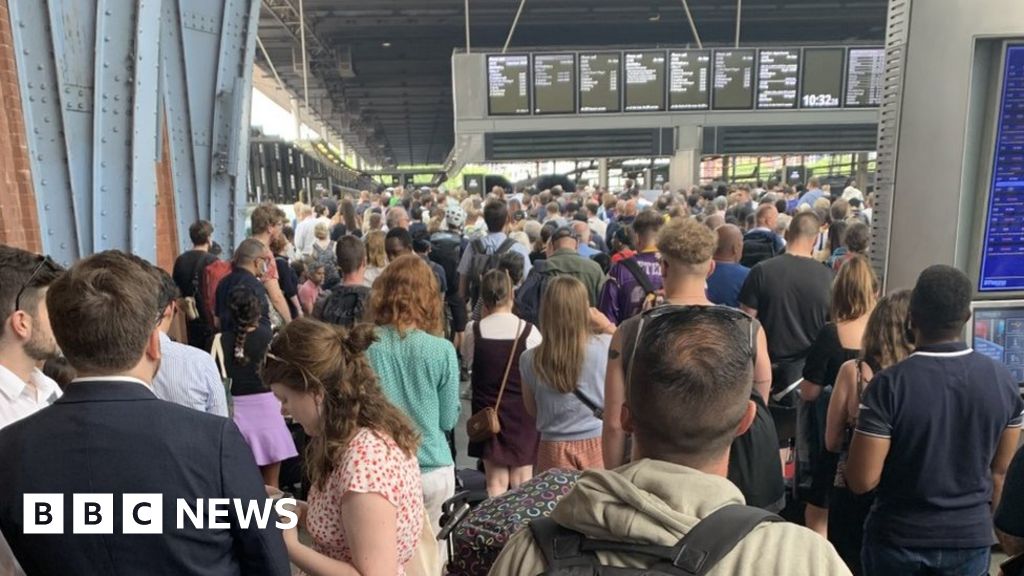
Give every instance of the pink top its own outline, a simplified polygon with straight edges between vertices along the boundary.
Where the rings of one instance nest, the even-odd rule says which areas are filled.
[[[358,431],[346,451],[341,464],[331,474],[322,493],[314,486],[310,490],[306,520],[308,530],[312,537],[314,550],[337,560],[352,562],[352,554],[347,542],[343,522],[342,498],[347,492],[374,493],[384,496],[396,509],[397,543],[399,576],[405,574],[404,566],[412,557],[421,535],[424,514],[421,477],[416,456],[406,456],[391,438],[364,428]]]
[[[300,285],[298,289],[298,295],[300,303],[303,307],[303,312],[312,311],[316,302],[320,295],[324,293],[320,286],[318,286],[308,279],[307,281]]]

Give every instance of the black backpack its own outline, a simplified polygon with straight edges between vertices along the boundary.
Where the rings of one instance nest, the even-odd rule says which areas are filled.
[[[547,286],[549,279],[555,275],[547,270],[548,264],[547,260],[537,260],[527,277],[516,292],[515,301],[516,313],[519,318],[538,327],[539,321],[542,297]]]
[[[479,237],[471,241],[469,248],[472,250],[468,280],[468,285],[471,302],[475,305],[479,299],[480,283],[482,278],[485,273],[497,267],[500,256],[511,249],[517,243],[514,239],[508,238],[492,253],[488,254],[485,245]]]
[[[431,251],[429,255],[430,260],[441,266],[444,270],[449,291],[458,286],[458,267],[461,257],[462,238],[458,235],[450,232],[437,232],[430,236]]]
[[[615,542],[591,539],[576,531],[560,526],[550,518],[535,520],[530,525],[531,533],[545,560],[546,566],[543,576],[702,576],[708,573],[754,529],[763,522],[784,522],[782,518],[764,510],[742,505],[729,505],[719,509],[699,522],[673,547],[623,542]],[[596,552],[612,552],[654,558],[657,562],[650,568],[620,568],[601,565]]]
[[[319,299],[314,308],[313,317],[321,321],[345,327],[350,327],[363,319],[369,298],[370,290],[362,286],[338,286]]]

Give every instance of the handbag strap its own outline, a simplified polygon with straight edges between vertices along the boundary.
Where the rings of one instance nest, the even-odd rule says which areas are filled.
[[[224,353],[222,344],[221,333],[217,333],[213,339],[211,350],[211,354],[218,366],[222,379],[226,379],[227,376]]]
[[[592,413],[594,417],[600,420],[603,420],[604,410],[590,399],[577,387],[573,392],[573,393]]]
[[[517,349],[522,336],[525,332],[523,329],[523,321],[519,320],[515,337],[506,367],[494,408],[496,413],[499,409],[508,380],[512,364],[516,356]]]

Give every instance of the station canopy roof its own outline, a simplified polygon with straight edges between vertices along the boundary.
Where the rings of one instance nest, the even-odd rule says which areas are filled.
[[[454,143],[451,62],[452,50],[465,48],[464,0],[303,0],[308,68],[308,94],[311,109],[368,160],[385,166],[443,163]],[[510,45],[510,50],[527,47],[682,46],[695,43],[681,0],[527,0]],[[742,0],[741,45],[798,45],[813,43],[883,42],[887,0]],[[301,98],[304,92],[301,59],[300,0],[263,0],[258,36],[281,80]],[[501,50],[521,0],[469,0],[472,51]],[[687,0],[704,46],[732,45],[736,32],[737,4],[735,0]],[[256,62],[269,73],[267,59],[258,47]]]

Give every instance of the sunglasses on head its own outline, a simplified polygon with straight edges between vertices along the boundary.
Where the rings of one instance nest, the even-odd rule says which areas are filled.
[[[21,286],[16,296],[14,311],[21,311],[21,299],[24,293],[38,276],[45,266],[49,265],[53,266],[55,264],[48,255],[40,255],[38,263],[26,281]]]
[[[636,351],[642,340],[645,327],[654,322],[665,321],[671,321],[680,329],[684,329],[687,324],[702,318],[715,318],[732,322],[745,323],[748,334],[746,354],[753,360],[756,354],[755,343],[755,324],[752,317],[739,310],[723,306],[662,305],[651,309],[643,313],[640,320],[626,372],[626,382],[631,384],[633,368],[636,357]]]

